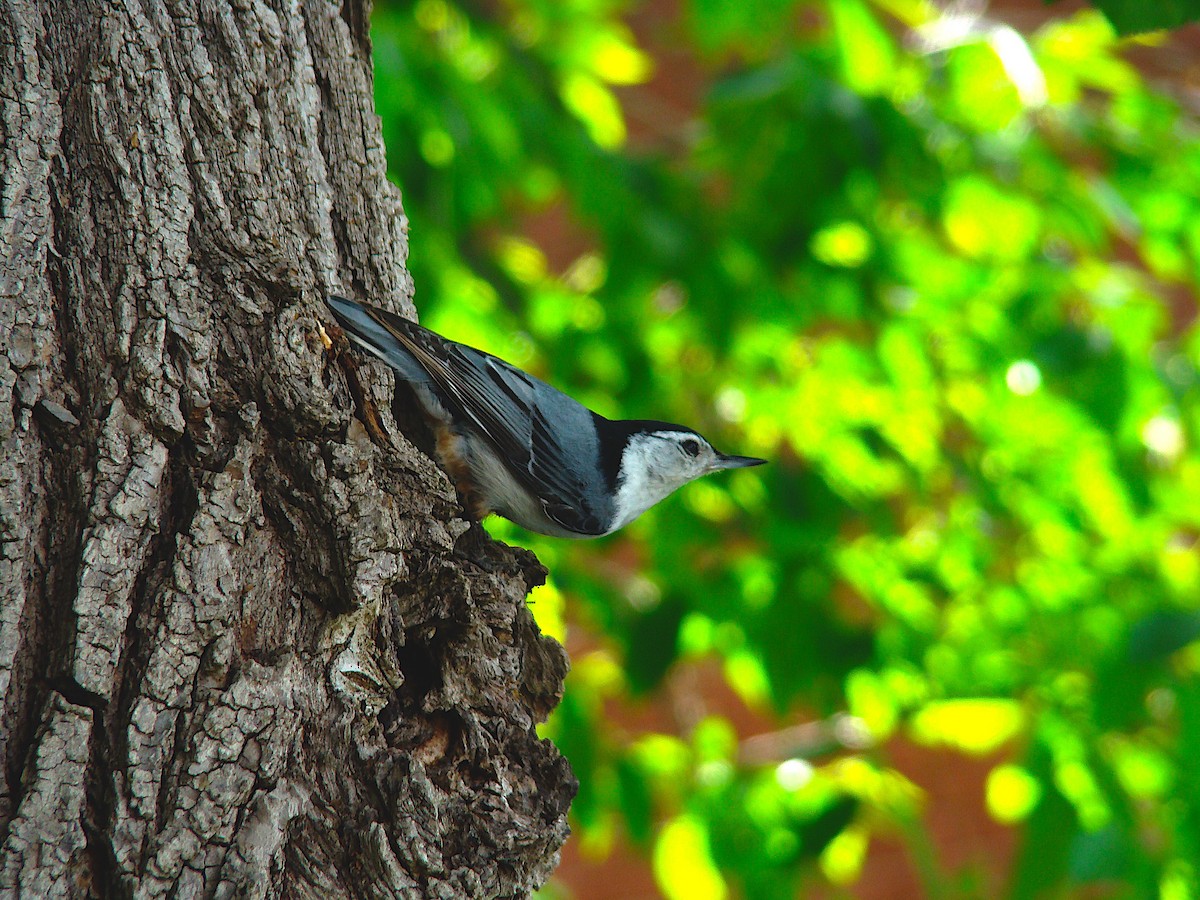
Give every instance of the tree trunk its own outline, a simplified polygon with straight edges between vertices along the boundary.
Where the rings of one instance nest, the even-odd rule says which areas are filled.
[[[397,193],[386,183],[384,150],[373,106],[368,14],[360,0],[0,0],[0,525],[0,894],[23,897],[382,896],[465,898],[524,896],[547,878],[556,861],[575,784],[563,758],[533,730],[557,701],[567,664],[561,647],[540,635],[523,599],[545,574],[532,555],[495,544],[463,516],[448,480],[397,430],[390,411],[391,373],[375,364],[359,372],[367,394],[353,399],[354,374],[324,351],[318,330],[326,291],[342,291],[412,313],[405,224]],[[356,409],[377,405],[384,435],[364,427]]]

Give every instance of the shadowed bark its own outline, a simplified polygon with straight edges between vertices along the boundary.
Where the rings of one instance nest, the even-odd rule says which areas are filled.
[[[540,635],[523,598],[545,575],[532,555],[496,544],[465,520],[446,477],[401,435],[390,415],[391,372],[372,364],[359,373],[387,437],[373,441],[357,416],[345,370],[326,354],[317,332],[326,291],[356,295],[412,314],[405,222],[397,193],[385,180],[384,150],[373,108],[367,13],[359,1],[0,0],[0,790],[0,894],[25,897],[281,896],[466,898],[524,896],[547,878],[558,858],[574,783],[565,761],[533,731],[557,701],[567,664],[561,647]]]

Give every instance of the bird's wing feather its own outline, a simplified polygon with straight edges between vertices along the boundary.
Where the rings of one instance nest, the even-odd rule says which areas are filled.
[[[365,307],[428,374],[444,401],[496,449],[501,459],[508,461],[514,476],[541,501],[546,515],[564,528],[582,534],[602,534],[604,529],[597,512],[588,505],[588,486],[572,470],[572,455],[555,435],[551,414],[538,399],[539,394],[559,405],[577,403],[559,391],[498,358],[444,338],[420,326],[380,310]]]

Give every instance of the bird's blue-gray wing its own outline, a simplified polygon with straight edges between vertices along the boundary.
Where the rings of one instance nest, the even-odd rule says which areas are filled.
[[[461,345],[448,343],[448,363],[445,373],[433,373],[434,381],[445,391],[452,393],[483,436],[493,444],[521,483],[541,499],[545,514],[567,530],[582,534],[601,534],[605,530],[600,519],[595,485],[581,473],[596,470],[597,456],[591,413],[566,395],[500,359]]]
[[[580,473],[595,470],[598,456],[591,413],[565,394],[498,358],[444,338],[416,324],[377,309],[339,299],[339,305],[333,307],[343,325],[355,328],[358,341],[383,345],[369,348],[410,380],[428,381],[452,414],[493,445],[500,458],[508,463],[514,477],[528,490],[541,499],[546,515],[568,530],[582,534],[603,534],[598,488]],[[348,319],[340,310],[341,305],[353,306],[357,317],[367,316],[366,323]],[[408,377],[414,360],[421,371],[418,378]],[[397,350],[407,358],[396,365]]]

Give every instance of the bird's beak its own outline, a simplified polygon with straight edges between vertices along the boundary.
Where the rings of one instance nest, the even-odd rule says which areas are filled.
[[[714,470],[748,467],[765,464],[767,460],[758,458],[739,456],[734,456],[718,453],[716,461],[713,466]]]

